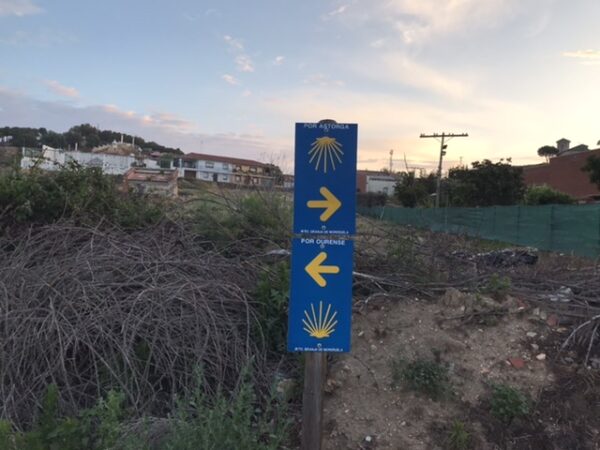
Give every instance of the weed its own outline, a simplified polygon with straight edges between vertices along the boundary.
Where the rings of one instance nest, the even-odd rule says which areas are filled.
[[[264,411],[256,407],[256,399],[251,385],[247,381],[242,383],[235,395],[228,396],[220,389],[211,400],[206,396],[200,383],[191,397],[184,400],[179,403],[178,411],[174,418],[175,424],[167,440],[162,447],[166,450],[194,450],[198,449],[215,450],[234,450],[238,449],[253,450],[279,450],[287,437],[288,422],[279,419],[279,405],[273,409],[270,401]]]
[[[269,270],[262,273],[253,296],[256,302],[256,308],[259,318],[260,330],[257,330],[265,341],[268,349],[271,351],[279,353],[285,352],[287,336],[287,314],[290,280],[290,271],[288,262],[283,262],[275,265]]]
[[[394,362],[392,366],[392,377],[394,385],[403,384],[410,389],[424,394],[434,400],[438,400],[447,394],[449,387],[449,380],[447,368],[433,361],[423,360],[416,360],[407,364],[404,361],[400,360]]]
[[[489,295],[493,298],[498,301],[505,299],[510,291],[511,287],[511,279],[506,276],[500,276],[495,272],[488,280],[486,284],[483,288],[483,292]]]
[[[492,415],[498,419],[506,423],[510,423],[516,418],[521,418],[529,414],[530,410],[530,406],[529,401],[525,395],[516,389],[508,385],[501,384],[492,386],[491,410]]]
[[[452,425],[447,438],[447,444],[446,446],[448,450],[466,450],[471,448],[471,433],[467,429],[465,423],[457,419]]]

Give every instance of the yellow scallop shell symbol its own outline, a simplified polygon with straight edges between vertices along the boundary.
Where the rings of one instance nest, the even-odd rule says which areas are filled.
[[[336,319],[337,311],[332,311],[330,303],[323,315],[323,302],[321,301],[318,307],[318,314],[315,309],[315,305],[311,303],[310,307],[311,311],[304,310],[305,317],[302,321],[304,325],[304,330],[312,337],[319,339],[324,339],[329,337],[333,333],[338,322]]]
[[[334,172],[336,169],[336,163],[342,163],[342,157],[343,155],[342,146],[334,137],[324,136],[316,139],[312,144],[309,154],[310,157],[309,164],[314,164],[316,171],[322,170],[326,174],[329,166]]]

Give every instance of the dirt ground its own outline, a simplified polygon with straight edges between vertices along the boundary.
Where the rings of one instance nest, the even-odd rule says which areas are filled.
[[[520,298],[509,297],[498,304],[503,314],[465,317],[472,303],[482,300],[451,290],[437,300],[386,296],[376,297],[356,306],[353,320],[352,353],[331,357],[326,390],[324,450],[358,449],[393,449],[422,450],[459,448],[468,449],[528,449],[571,450],[600,448],[600,377],[596,369],[585,368],[576,362],[576,355],[558,348],[571,331],[558,325],[556,319]],[[413,361],[418,359],[435,361],[449,370],[449,394],[436,401],[402,386],[393,386],[392,365],[397,360]],[[506,384],[517,388],[531,399],[531,411],[525,418],[503,423],[490,413],[491,386],[495,384]],[[454,448],[449,436],[453,423],[460,420],[469,434],[468,444]],[[483,299],[489,305],[495,300]]]

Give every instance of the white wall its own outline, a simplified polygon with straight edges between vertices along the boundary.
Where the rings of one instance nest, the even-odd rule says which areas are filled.
[[[393,195],[395,186],[397,181],[393,177],[377,176],[367,176],[367,182],[366,191],[376,193],[385,193],[388,195]]]
[[[28,169],[32,167],[37,163],[38,167],[44,170],[57,170],[70,161],[75,161],[85,167],[97,167],[102,169],[103,173],[111,175],[122,175],[133,166],[136,161],[135,157],[129,156],[114,155],[99,153],[90,153],[75,151],[65,151],[45,146],[42,149],[44,159],[28,156],[24,151],[20,166],[24,169]],[[158,162],[151,159],[142,159],[144,165],[149,168],[159,168]]]

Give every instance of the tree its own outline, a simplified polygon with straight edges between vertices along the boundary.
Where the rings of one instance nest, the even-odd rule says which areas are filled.
[[[544,157],[545,157],[546,161],[548,161],[550,157],[558,155],[559,152],[557,148],[553,146],[546,145],[541,147],[537,150],[538,155]]]
[[[594,184],[600,189],[600,157],[592,155],[587,158],[586,164],[582,168],[582,170],[588,173],[590,181]]]
[[[413,208],[417,206],[426,204],[429,197],[435,190],[435,175],[431,174],[426,177],[421,177],[417,178],[414,171],[410,171],[402,174],[399,181],[395,184],[395,195],[403,206]]]
[[[477,161],[472,163],[472,169],[460,167],[450,169],[448,179],[450,201],[453,206],[465,206],[469,207],[501,205],[513,205],[518,203],[522,200],[525,189],[523,178],[523,170],[519,167],[513,167],[508,158],[506,163],[502,161],[495,163],[486,159],[481,162]]]

